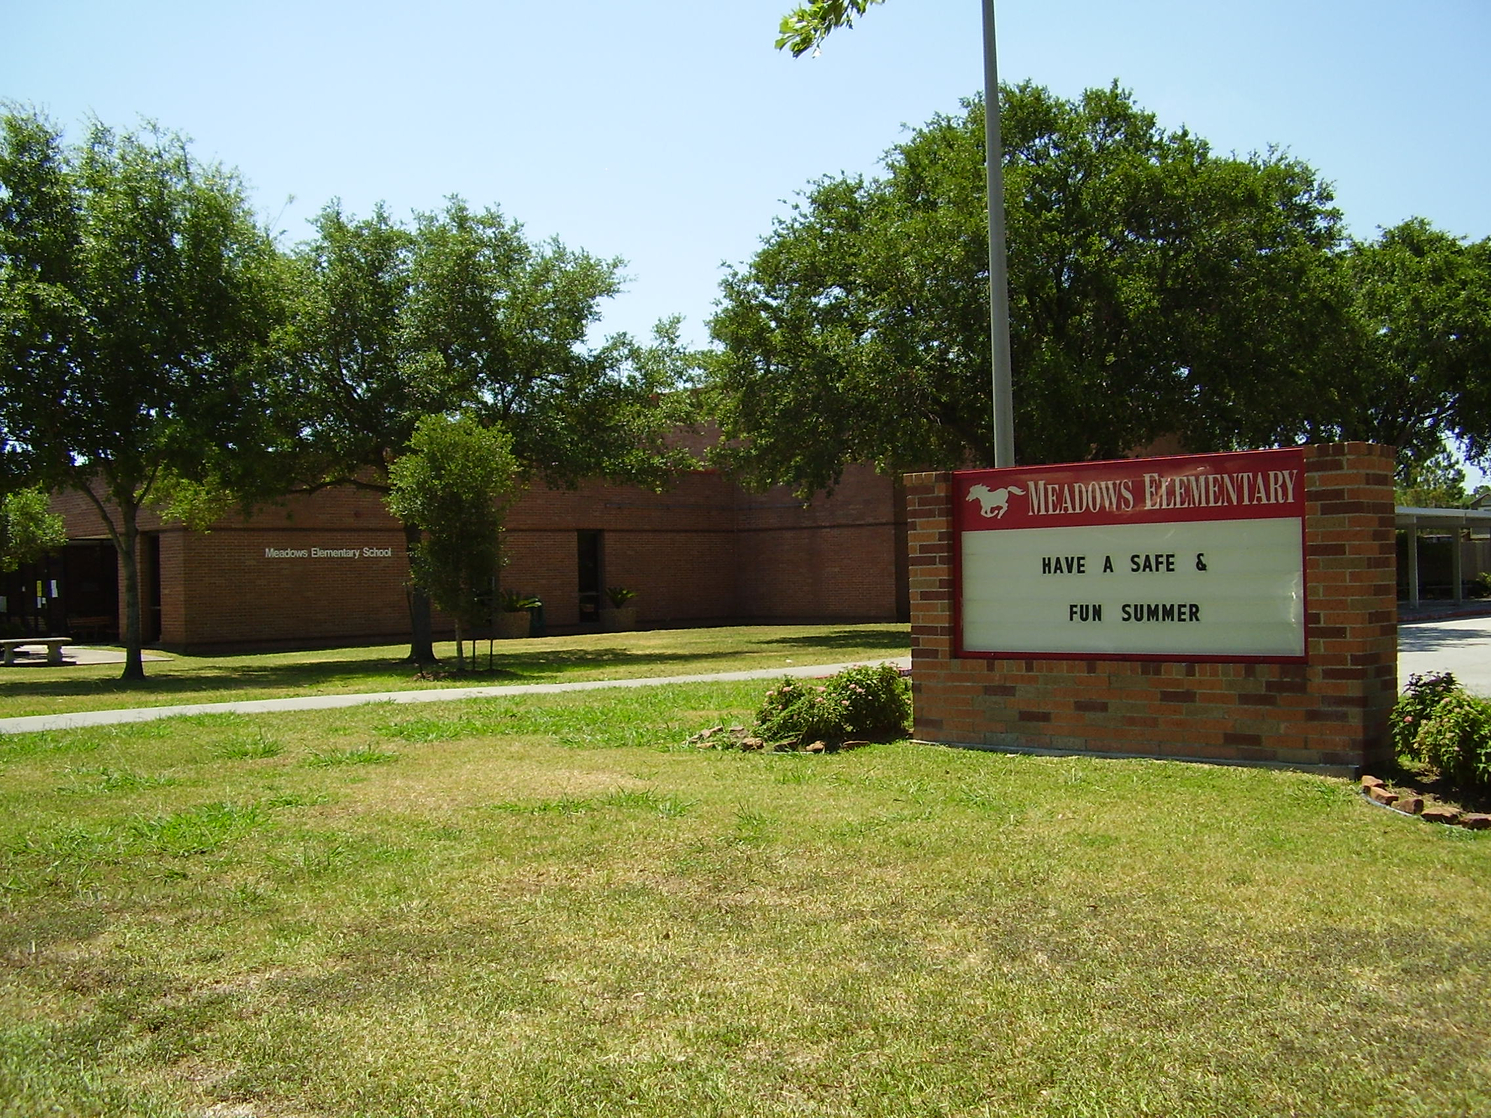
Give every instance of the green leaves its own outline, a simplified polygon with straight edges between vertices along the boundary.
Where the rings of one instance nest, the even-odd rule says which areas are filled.
[[[126,678],[142,677],[135,547],[137,512],[159,496],[154,487],[164,477],[247,496],[272,474],[274,379],[269,344],[283,306],[279,257],[267,235],[258,227],[235,172],[194,160],[182,138],[150,124],[135,132],[116,133],[95,121],[81,144],[67,148],[58,129],[36,112],[13,109],[0,116],[0,421],[8,474],[48,486],[78,489],[91,497],[121,555],[126,615]]]
[[[1491,365],[1491,238],[1469,244],[1415,217],[1383,232],[1375,242],[1354,245],[1343,261],[1350,286],[1354,377],[1342,383],[1343,430],[1350,436],[1401,446],[1405,462],[1425,464],[1438,454],[1446,435],[1463,441],[1477,458],[1491,453],[1491,390],[1486,386]]]
[[[870,5],[884,0],[814,0],[814,2],[798,8],[783,17],[779,27],[780,33],[775,45],[779,49],[789,49],[795,58],[811,51],[817,53],[823,41],[832,30],[841,27],[853,27],[854,16],[862,16]]]
[[[50,512],[47,492],[40,488],[29,488],[0,496],[0,570],[13,571],[22,563],[32,561],[47,551],[62,546],[65,541],[63,520]]]
[[[1308,167],[1283,157],[1219,158],[1187,131],[1167,132],[1115,85],[1069,101],[1028,84],[1005,88],[1002,99],[1017,455],[1023,463],[1113,457],[1179,432],[1194,450],[1267,443],[1300,430],[1305,383],[1329,362],[1334,290],[1330,253],[1341,236],[1328,191]],[[937,116],[886,155],[883,178],[832,177],[815,182],[750,263],[728,275],[712,332],[724,348],[710,366],[725,440],[718,456],[759,484],[789,483],[804,493],[833,485],[847,462],[871,460],[885,472],[958,466],[991,460],[990,378],[982,100],[974,97],[959,116]]]
[[[418,524],[427,534],[411,555],[414,579],[439,607],[466,624],[478,624],[490,610],[492,584],[498,568],[502,514],[517,484],[519,465],[512,452],[512,440],[502,428],[484,428],[471,416],[428,415],[418,422],[407,453],[390,465],[387,503],[394,516],[407,523]]]
[[[691,358],[677,347],[676,326],[665,323],[650,347],[618,335],[594,347],[587,341],[603,300],[619,292],[621,260],[604,260],[554,241],[534,243],[496,209],[475,210],[456,197],[440,212],[416,214],[412,229],[394,222],[380,206],[368,220],[353,220],[332,205],[318,219],[318,236],[297,254],[304,290],[287,337],[303,387],[307,470],[321,480],[359,478],[365,484],[381,485],[389,462],[403,453],[420,417],[431,412],[466,412],[508,431],[525,477],[566,485],[594,475],[655,484],[677,458],[662,445],[673,414],[659,400],[687,375]]]

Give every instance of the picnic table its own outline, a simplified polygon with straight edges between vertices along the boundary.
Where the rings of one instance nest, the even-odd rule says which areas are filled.
[[[3,648],[3,665],[14,666],[16,653],[22,646],[47,645],[47,665],[61,665],[65,663],[62,654],[62,646],[73,642],[71,637],[27,637],[0,639],[0,648]]]

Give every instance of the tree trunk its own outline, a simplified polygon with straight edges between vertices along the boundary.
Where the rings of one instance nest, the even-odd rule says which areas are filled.
[[[433,649],[431,607],[428,595],[411,581],[408,594],[411,623],[411,648],[406,662],[422,665],[438,663]],[[413,551],[421,541],[422,531],[416,526],[404,524],[405,543],[412,561]]]
[[[145,677],[143,667],[141,629],[141,609],[138,566],[137,562],[138,544],[137,509],[132,502],[120,502],[121,530],[115,540],[124,580],[125,620],[125,664],[121,679],[128,681],[142,681]]]
[[[457,662],[457,673],[463,673],[466,669],[466,665],[464,660],[463,641],[463,636],[459,618],[455,623],[455,647]]]

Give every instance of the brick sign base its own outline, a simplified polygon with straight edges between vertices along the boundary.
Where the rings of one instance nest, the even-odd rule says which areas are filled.
[[[906,476],[916,736],[926,741],[979,748],[1095,754],[1356,770],[1391,757],[1388,716],[1397,694],[1395,539],[1391,449],[1370,444],[1348,443],[1305,447],[1306,663],[1282,663],[1046,658],[961,658],[954,655],[954,534],[951,473],[919,473]]]

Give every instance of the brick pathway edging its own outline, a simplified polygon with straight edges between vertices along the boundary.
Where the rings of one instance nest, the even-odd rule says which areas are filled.
[[[1360,780],[1360,792],[1369,802],[1407,817],[1417,817],[1426,821],[1461,827],[1472,830],[1482,830],[1491,829],[1491,814],[1460,811],[1449,807],[1425,807],[1422,797],[1416,795],[1403,797],[1389,790],[1381,779],[1370,775],[1363,775]]]

